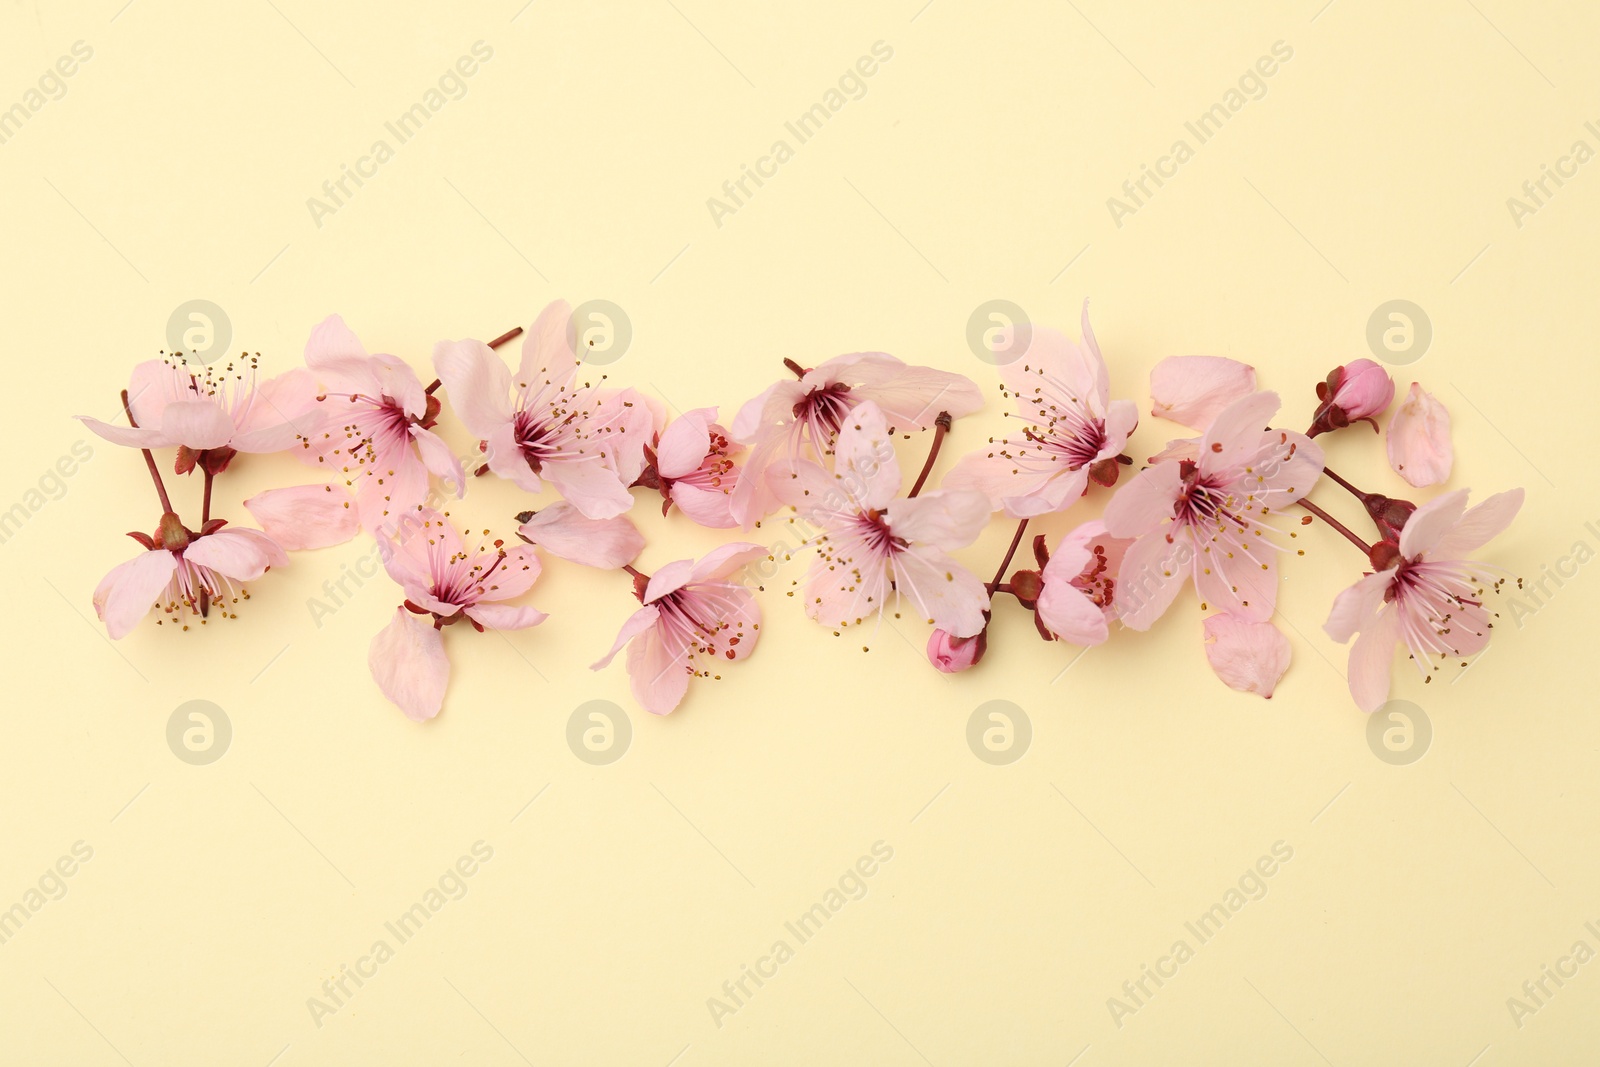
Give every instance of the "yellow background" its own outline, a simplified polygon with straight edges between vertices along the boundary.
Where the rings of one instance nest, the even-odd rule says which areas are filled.
[[[111,415],[130,366],[163,348],[168,314],[190,298],[214,300],[272,372],[295,364],[311,326],[337,310],[369,345],[426,368],[436,339],[499,334],[556,297],[611,300],[628,311],[635,339],[609,373],[679,406],[736,405],[784,374],[780,364],[871,348],[973,376],[991,402],[951,436],[951,460],[1002,425],[995,375],[967,349],[967,316],[998,297],[1072,333],[1087,295],[1118,394],[1147,405],[1147,371],[1161,356],[1198,351],[1251,361],[1297,425],[1329,367],[1367,354],[1367,317],[1388,299],[1416,301],[1434,324],[1431,350],[1395,377],[1423,380],[1453,411],[1457,487],[1529,489],[1523,516],[1484,556],[1532,580],[1582,542],[1600,549],[1592,449],[1600,167],[1585,166],[1519,227],[1505,204],[1600,120],[1592,6],[1459,0],[1190,4],[895,2],[755,6],[708,0],[350,7],[270,0],[233,5],[107,0],[77,9],[9,5],[0,21],[0,108],[16,103],[80,39],[94,54],[0,149],[6,360],[3,507],[31,512],[0,550],[8,603],[0,908],[18,901],[79,840],[94,854],[0,950],[0,1061],[80,1064],[589,1063],[1562,1064],[1595,1061],[1600,962],[1589,962],[1519,1028],[1505,1003],[1600,925],[1593,630],[1598,577],[1583,568],[1460,679],[1425,686],[1398,660],[1394,696],[1421,704],[1434,726],[1431,750],[1409,767],[1377,759],[1320,622],[1361,560],[1320,525],[1285,567],[1280,616],[1296,662],[1271,702],[1227,691],[1206,668],[1192,593],[1149,634],[1124,633],[1089,653],[1037,641],[1023,611],[1002,601],[982,668],[949,678],[926,668],[920,625],[883,631],[870,654],[810,623],[783,593],[800,561],[768,585],[760,650],[663,720],[633,708],[623,667],[588,671],[633,605],[625,579],[552,561],[530,597],[550,621],[511,636],[447,634],[454,675],[443,715],[418,727],[385,703],[367,675],[366,646],[397,600],[380,577],[317,627],[307,605],[369,542],[303,554],[259,582],[237,621],[182,633],[148,624],[113,646],[93,620],[90,591],[157,516],[138,455],[92,439],[69,415]],[[1117,227],[1105,204],[1281,40],[1294,56],[1148,203]],[[720,228],[705,204],[881,40],[894,58]],[[481,839],[494,857],[334,1015],[315,1025],[306,1004]],[[706,1006],[880,840],[894,858],[720,1028]],[[1106,1006],[1280,840],[1294,858],[1120,1028]],[[481,39],[494,56],[320,228],[306,206]],[[597,698],[629,708],[633,747],[610,767],[580,763],[564,740],[572,709]],[[191,698],[216,702],[233,723],[231,748],[209,767],[181,763],[165,743],[169,715]],[[1011,766],[983,764],[966,745],[967,719],[987,700],[1013,701],[1032,721],[1032,747]],[[646,571],[721,541],[641,499]],[[219,486],[219,513],[246,521],[238,500],[302,470],[280,457],[242,460]],[[1331,464],[1395,491],[1378,439],[1359,428],[1328,442]],[[485,478],[453,512],[508,534],[519,494]],[[59,492],[27,496],[80,439],[94,450]],[[987,578],[1011,530],[998,520],[962,558]],[[1147,456],[1178,430],[1146,417],[1131,450]],[[1328,485],[1317,496],[1353,522],[1361,517]],[[1099,513],[1100,492],[1048,532]],[[174,487],[192,514],[199,484]]]

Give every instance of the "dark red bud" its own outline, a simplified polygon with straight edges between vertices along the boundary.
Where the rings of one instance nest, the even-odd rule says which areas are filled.
[[[1009,585],[1013,593],[1025,606],[1031,607],[1042,592],[1043,587],[1042,576],[1039,571],[1029,570],[1019,570],[1012,575]]]
[[[1104,487],[1114,486],[1119,476],[1119,465],[1116,458],[1107,458],[1094,462],[1089,468],[1089,477],[1096,483]]]

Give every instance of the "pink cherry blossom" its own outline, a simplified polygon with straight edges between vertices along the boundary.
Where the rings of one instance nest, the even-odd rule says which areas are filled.
[[[185,614],[204,623],[214,605],[221,617],[235,617],[231,608],[250,596],[242,584],[257,579],[271,567],[287,565],[287,557],[280,547],[260,531],[223,526],[223,520],[213,520],[198,534],[184,528],[175,515],[167,514],[155,535],[133,534],[146,551],[112,569],[99,584],[92,597],[95,609],[112,639],[124,638],[155,606],[186,630]]]
[[[748,588],[729,579],[745,565],[768,554],[768,548],[742,542],[725,545],[698,561],[684,559],[667,564],[646,580],[636,582],[636,592],[643,605],[622,625],[612,649],[591,667],[596,671],[607,667],[624,646],[628,647],[627,665],[632,692],[642,707],[654,714],[667,715],[681,703],[691,678],[720,678],[720,665],[747,658],[759,639],[761,612]]]
[[[782,503],[768,475],[775,465],[804,459],[819,460],[828,454],[848,412],[864,402],[873,401],[897,431],[930,428],[942,411],[957,419],[981,409],[984,401],[976,384],[960,375],[907,364],[880,351],[837,356],[810,370],[785,359],[785,364],[799,379],[779,381],[741,407],[732,425],[733,440],[752,448],[732,497],[732,516],[748,530]]]
[[[667,425],[654,449],[657,486],[664,496],[663,513],[673,503],[698,525],[713,528],[730,528],[740,525],[732,510],[733,494],[741,475],[730,456],[742,449],[730,441],[728,431],[716,423],[717,407],[690,410]]]
[[[440,342],[434,350],[434,366],[458,415],[471,433],[483,440],[489,469],[531,494],[540,492],[547,481],[587,517],[604,520],[627,512],[634,502],[628,488],[645,468],[644,450],[652,443],[656,420],[654,406],[634,390],[607,390],[577,378],[580,365],[570,331],[571,308],[560,299],[546,306],[524,338],[521,361],[514,380],[508,367],[488,345],[476,340]]]
[[[883,411],[871,400],[850,411],[834,445],[834,470],[830,472],[810,460],[786,461],[772,470],[772,485],[782,501],[796,507],[798,520],[821,531],[807,540],[817,551],[805,581],[805,608],[814,619],[836,629],[859,624],[871,615],[881,617],[892,594],[910,600],[920,616],[955,637],[973,637],[983,629],[990,598],[985,585],[946,553],[973,543],[990,516],[989,501],[981,492],[943,489],[911,499],[897,499],[902,479]]]
[[[1448,479],[1453,465],[1450,416],[1444,405],[1414,381],[1407,397],[1393,416],[1388,429],[1386,449],[1391,466],[1411,485],[1418,488],[1439,484]]]
[[[1465,554],[1482,546],[1508,526],[1523,504],[1524,492],[1521,488],[1496,494],[1467,511],[1468,490],[1458,490],[1420,506],[1404,524],[1392,567],[1368,574],[1338,595],[1323,629],[1336,641],[1345,642],[1359,632],[1349,654],[1348,677],[1351,694],[1362,711],[1374,712],[1388,699],[1395,646],[1404,643],[1426,680],[1446,662],[1473,656],[1486,646],[1493,623],[1484,602],[1486,591],[1498,591],[1503,580],[1492,577],[1493,567],[1465,559]]]
[[[1110,537],[1103,521],[1095,520],[1082,524],[1066,535],[1046,563],[1042,572],[1043,586],[1037,601],[1037,614],[1044,627],[1055,636],[1072,644],[1087,647],[1103,643],[1109,637],[1109,624],[1116,619],[1115,582],[1131,539]]]
[[[1322,449],[1300,433],[1265,428],[1280,405],[1277,394],[1263,391],[1243,398],[1223,409],[1200,440],[1197,460],[1166,460],[1147,467],[1117,492],[1104,513],[1110,535],[1135,538],[1118,572],[1116,595],[1120,618],[1133,629],[1147,630],[1169,607],[1186,578],[1191,578],[1203,603],[1259,622],[1274,611],[1277,591],[1276,554],[1269,518],[1307,494],[1322,472]]]
[[[1025,355],[999,367],[1007,396],[1019,406],[1011,416],[1023,422],[1021,433],[997,440],[960,460],[941,483],[947,488],[980,491],[990,500],[991,507],[1019,519],[1065,510],[1085,494],[1090,478],[1107,487],[1118,479],[1117,459],[1138,421],[1137,407],[1130,400],[1109,400],[1109,375],[1089,323],[1087,301],[1082,312],[1082,345],[1075,344],[1059,331],[1035,326]],[[1008,349],[1015,326],[1000,330],[995,342],[998,351]]]
[[[450,672],[441,632],[444,627],[466,620],[474,629],[517,630],[540,624],[547,616],[531,607],[503,603],[526,592],[540,575],[539,559],[531,546],[505,547],[501,540],[469,547],[445,515],[419,507],[391,527],[392,535],[379,541],[385,568],[404,591],[405,601],[369,645],[368,667],[384,695],[414,721],[430,720],[440,711]]]
[[[1204,623],[1206,657],[1215,673],[1226,684],[1237,691],[1254,693],[1268,700],[1291,663],[1292,651],[1289,642],[1271,622],[1245,619],[1230,613],[1209,616]]]
[[[941,629],[936,629],[931,633],[926,649],[929,660],[940,673],[959,673],[976,665],[983,657],[987,648],[987,629],[982,630],[975,636],[958,638]]]
[[[621,569],[634,561],[645,546],[644,538],[635,525],[625,515],[606,519],[590,519],[565,500],[554,504],[541,509],[520,514],[519,536],[555,556],[586,566],[602,569]]]
[[[128,407],[137,426],[118,427],[88,416],[77,417],[100,437],[118,444],[141,448],[182,447],[194,452],[230,450],[248,453],[270,453],[286,450],[300,440],[313,436],[322,425],[323,413],[315,402],[316,387],[309,373],[301,367],[258,383],[256,356],[242,356],[219,367],[196,369],[176,357],[142,362],[133,369],[128,392]]]
[[[1387,371],[1371,359],[1358,359],[1347,365],[1336,367],[1325,380],[1317,384],[1317,396],[1321,402],[1315,413],[1308,434],[1313,437],[1363,420],[1370,423],[1375,432],[1378,428],[1375,418],[1387,411],[1393,399],[1395,390],[1393,381]]]
[[[322,388],[319,398],[326,410],[324,429],[303,445],[302,458],[307,464],[325,472],[354,489],[360,527],[374,533],[417,508],[428,496],[430,473],[446,480],[459,496],[464,492],[465,479],[460,462],[433,428],[440,402],[425,391],[412,368],[392,355],[370,355],[340,317],[334,314],[318,326],[307,341],[305,363]],[[302,506],[314,506],[320,501],[300,499]]]
[[[1207,426],[1226,406],[1256,390],[1256,376],[1254,367],[1229,358],[1203,355],[1165,357],[1150,373],[1152,415],[1198,429]]]

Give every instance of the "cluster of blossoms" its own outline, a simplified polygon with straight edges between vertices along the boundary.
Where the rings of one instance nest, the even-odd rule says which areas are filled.
[[[1384,433],[1391,468],[1416,489],[1445,482],[1453,464],[1448,411],[1416,382],[1391,416],[1396,386],[1383,368],[1364,358],[1336,368],[1320,383],[1306,431],[1274,427],[1280,396],[1257,388],[1254,368],[1219,356],[1165,358],[1150,374],[1151,415],[1187,429],[1137,467],[1128,450],[1140,416],[1133,400],[1111,398],[1110,376],[1084,306],[1080,340],[1037,326],[993,337],[1011,430],[962,457],[930,488],[939,453],[955,422],[983,408],[981,389],[967,378],[870,352],[839,356],[810,369],[784,359],[789,375],[743,405],[727,427],[712,406],[668,418],[650,397],[588,377],[565,302],[553,302],[526,331],[436,344],[431,385],[395,356],[370,353],[337,315],[312,330],[302,366],[260,381],[253,356],[214,370],[189,366],[178,353],[137,365],[123,397],[126,426],[82,418],[102,438],[141,450],[161,507],[154,534],[131,533],[143,551],[110,571],[93,596],[111,638],[122,638],[150,613],[181,628],[234,614],[250,583],[297,551],[328,547],[364,534],[375,540],[399,603],[368,649],[376,686],[412,720],[432,719],[443,707],[451,671],[443,630],[464,621],[475,631],[533,628],[547,615],[520,601],[541,575],[541,555],[629,576],[637,605],[595,670],[623,651],[635,699],[654,714],[674,711],[695,678],[711,677],[753,652],[762,628],[753,575],[760,566],[810,550],[810,570],[793,584],[809,616],[838,634],[911,611],[932,628],[927,657],[940,672],[963,672],[983,659],[998,596],[1014,598],[1043,639],[1087,647],[1155,625],[1190,583],[1202,609],[1205,656],[1229,687],[1269,698],[1290,664],[1290,644],[1275,625],[1279,558],[1317,517],[1362,551],[1361,576],[1332,603],[1325,632],[1351,645],[1348,678],[1356,705],[1371,712],[1386,702],[1396,647],[1403,644],[1425,675],[1481,651],[1494,623],[1485,595],[1501,588],[1497,569],[1465,558],[1508,525],[1522,504],[1520,488],[1468,507],[1465,489],[1420,503],[1365,491],[1327,467],[1318,437],[1364,424]],[[647,542],[631,518],[638,490],[660,495],[661,509],[706,528],[752,530],[782,508],[798,540],[780,550],[742,541],[644,573],[634,566]],[[243,453],[294,452],[320,480],[262,491],[243,502],[260,529],[239,528],[211,515],[213,482]],[[487,530],[465,536],[441,506],[445,494],[464,495],[470,478],[491,474],[532,495],[553,489],[559,501],[514,516],[517,545]],[[995,576],[985,583],[951,555],[974,544],[998,511],[1016,526]],[[1076,508],[1090,495],[1106,495],[1102,516],[1031,543],[1032,565],[1010,570],[1031,522]],[[156,451],[173,450],[171,472],[204,480],[198,529],[186,527],[171,502]],[[1325,481],[1352,494],[1375,531],[1365,540],[1309,498]],[[464,463],[438,434],[442,392],[478,450]],[[930,430],[927,458],[907,489],[894,440]],[[498,350],[521,335],[520,362],[513,371]]]

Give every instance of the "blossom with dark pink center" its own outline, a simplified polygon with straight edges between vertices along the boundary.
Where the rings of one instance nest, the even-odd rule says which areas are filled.
[[[226,527],[225,520],[209,520],[198,534],[185,528],[175,514],[167,513],[154,535],[130,533],[146,550],[109,572],[94,591],[93,604],[111,639],[121,639],[156,606],[183,630],[189,628],[187,618],[206,622],[214,605],[222,617],[236,617],[231,609],[250,596],[243,584],[260,577],[271,567],[287,565],[285,552],[265,534],[252,529]]]
[[[1025,355],[999,368],[1007,395],[1019,408],[1010,415],[1023,423],[1023,429],[962,458],[942,481],[946,488],[980,491],[988,497],[992,507],[1016,518],[1029,518],[1066,509],[1083,497],[1091,480],[1109,487],[1118,478],[1118,458],[1138,421],[1137,407],[1129,400],[1109,400],[1109,375],[1089,323],[1087,301],[1082,312],[1082,344],[1075,344],[1058,330],[1030,326],[1032,337]],[[1011,347],[1013,326],[998,332],[994,346],[1001,352]]]
[[[668,564],[648,578],[636,574],[635,591],[643,606],[624,622],[610,651],[591,667],[603,670],[626,645],[628,650],[627,665],[633,695],[649,713],[667,715],[681,703],[692,678],[720,679],[721,666],[747,658],[759,639],[761,611],[747,587],[729,579],[749,563],[768,554],[767,548],[749,543],[731,543],[698,560],[680,560]]]
[[[1258,392],[1225,407],[1198,442],[1195,459],[1167,459],[1145,468],[1117,492],[1104,513],[1107,531],[1114,536],[1134,538],[1118,573],[1116,597],[1120,618],[1133,629],[1146,630],[1166,611],[1186,580],[1191,579],[1203,603],[1254,620],[1268,619],[1274,610],[1277,592],[1276,555],[1279,550],[1268,519],[1306,495],[1320,476],[1324,462],[1320,447],[1300,433],[1267,428],[1280,403],[1276,393]]]
[[[769,474],[776,465],[799,460],[819,461],[830,453],[847,415],[863,402],[874,402],[896,431],[929,429],[942,411],[957,419],[982,408],[982,396],[976,384],[960,375],[908,364],[882,352],[867,352],[837,356],[809,370],[787,359],[783,362],[799,379],[779,381],[741,407],[732,425],[732,439],[751,448],[732,499],[732,516],[747,530],[782,504]]]
[[[741,475],[731,456],[743,449],[731,441],[728,430],[716,423],[717,407],[693,409],[667,424],[654,449],[647,451],[648,466],[642,483],[658,489],[663,495],[663,515],[674,504],[698,525],[712,528],[732,528],[739,524],[732,511],[733,495]]]
[[[1082,524],[1066,535],[1045,564],[1042,573],[1042,588],[1037,601],[1037,615],[1044,628],[1055,636],[1072,644],[1087,647],[1103,643],[1109,636],[1109,624],[1118,617],[1115,599],[1116,579],[1131,539],[1110,536],[1103,522],[1096,520]]]
[[[1373,553],[1378,568],[1338,595],[1323,629],[1340,643],[1359,633],[1349,652],[1348,677],[1351,694],[1362,711],[1375,712],[1388,699],[1395,646],[1406,645],[1426,681],[1448,661],[1464,661],[1487,646],[1493,622],[1485,601],[1486,592],[1497,592],[1504,579],[1493,577],[1497,569],[1465,558],[1465,554],[1482,546],[1508,526],[1521,507],[1525,493],[1521,488],[1493,495],[1468,511],[1468,490],[1457,490],[1418,507],[1401,530],[1398,544]]]

